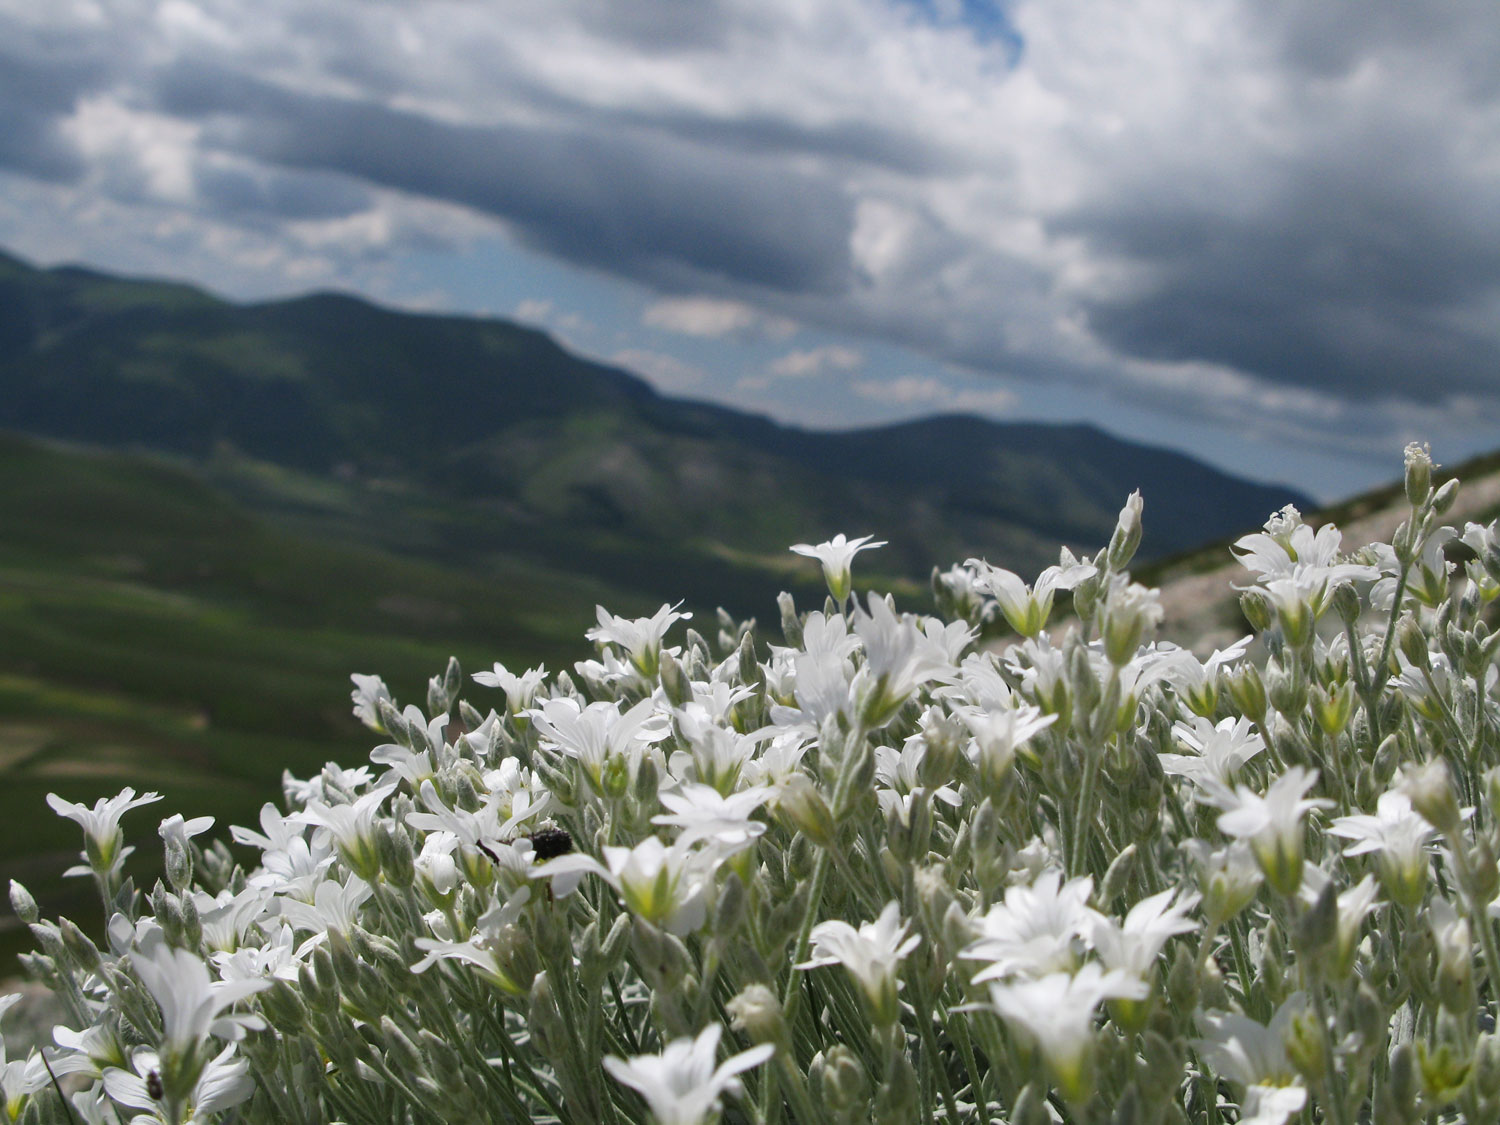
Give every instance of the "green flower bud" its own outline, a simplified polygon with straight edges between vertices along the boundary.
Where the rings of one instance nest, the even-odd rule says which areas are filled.
[[[1417,1068],[1420,1074],[1423,1095],[1433,1108],[1449,1105],[1459,1097],[1473,1070],[1473,1057],[1464,1057],[1446,1042],[1433,1049],[1425,1041],[1416,1041]]]
[[[1100,885],[1099,902],[1107,906],[1123,895],[1133,872],[1137,849],[1134,843],[1125,847],[1111,862]]]
[[[734,1029],[744,1032],[753,1044],[768,1043],[783,1044],[786,1040],[786,1028],[780,1003],[774,992],[764,984],[754,983],[745,988],[725,1005]]]
[[[548,973],[544,971],[538,974],[532,984],[528,1006],[527,1022],[532,1041],[542,1055],[556,1066],[566,1056],[570,1039],[552,991]]]
[[[273,978],[272,985],[259,994],[258,1001],[261,1010],[273,1027],[285,1037],[290,1038],[297,1035],[306,1027],[309,1020],[309,1012],[298,990],[284,980]]]
[[[783,787],[778,809],[793,829],[822,848],[831,847],[835,839],[835,827],[832,813],[815,783],[806,774],[796,773],[791,776]]]
[[[399,822],[392,826],[382,823],[377,825],[375,833],[376,855],[380,869],[389,884],[402,889],[409,889],[415,883],[414,845],[405,828]]]
[[[661,685],[668,700],[674,707],[683,707],[693,698],[690,682],[680,663],[669,653],[663,653],[660,658],[659,672]]]
[[[28,924],[36,924],[40,919],[40,912],[37,903],[26,887],[17,880],[12,880],[10,886],[10,899],[13,909],[22,922]]]
[[[831,1121],[841,1123],[866,1120],[869,1112],[870,1090],[869,1079],[863,1066],[854,1052],[844,1045],[840,1044],[815,1056],[809,1070],[810,1092],[815,1102],[829,1114]]]
[[[1242,614],[1254,632],[1258,634],[1269,629],[1273,619],[1273,611],[1270,599],[1260,590],[1246,590],[1240,596],[1240,606]]]
[[[792,593],[783,591],[778,596],[778,606],[780,613],[781,630],[786,645],[795,648],[800,648],[802,644],[802,625],[796,609]]]
[[[1327,1054],[1325,1037],[1315,1012],[1310,1007],[1293,1016],[1286,1030],[1283,1043],[1290,1063],[1310,1084],[1320,1083],[1326,1078]]]
[[[1440,517],[1446,514],[1452,506],[1458,494],[1460,483],[1458,479],[1454,477],[1438,488],[1433,498],[1432,506],[1435,513]]]
[[[1407,445],[1405,451],[1405,462],[1404,485],[1406,497],[1413,508],[1419,507],[1427,501],[1431,487],[1431,477],[1434,466],[1427,445],[1413,442]]]
[[[1253,664],[1247,663],[1234,672],[1226,675],[1225,680],[1231,699],[1241,715],[1257,723],[1263,723],[1267,714],[1268,702],[1265,685],[1257,668]]]
[[[68,918],[64,917],[59,920],[59,930],[63,945],[68,952],[73,963],[86,973],[95,973],[101,964],[101,956],[97,947],[79,927]]]
[[[1461,822],[1461,814],[1446,761],[1441,758],[1433,758],[1418,766],[1407,765],[1401,787],[1411,801],[1413,808],[1441,833],[1446,836],[1457,830]]]
[[[1389,1062],[1389,1088],[1397,1109],[1406,1121],[1416,1120],[1416,1100],[1421,1088],[1421,1079],[1419,1075],[1414,1045],[1410,1042],[1402,1042],[1391,1051]]]
[[[887,1077],[877,1092],[872,1118],[875,1125],[910,1125],[918,1116],[919,1084],[915,1070],[904,1051],[893,1051],[887,1066]]]
[[[1315,903],[1298,917],[1295,924],[1294,942],[1300,956],[1310,959],[1317,959],[1336,941],[1338,934],[1338,919],[1337,886],[1331,881],[1324,886]]]
[[[417,1079],[428,1077],[427,1064],[422,1052],[396,1024],[389,1015],[383,1015],[379,1022],[380,1030],[388,1061],[399,1074]]]
[[[1314,716],[1319,726],[1328,737],[1335,737],[1345,730],[1353,716],[1355,700],[1353,684],[1347,682],[1329,692],[1315,685],[1310,692]]]

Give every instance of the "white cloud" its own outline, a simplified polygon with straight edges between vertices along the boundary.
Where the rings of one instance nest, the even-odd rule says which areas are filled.
[[[646,326],[681,335],[713,339],[745,334],[753,330],[774,338],[784,338],[794,333],[797,327],[784,317],[770,316],[744,302],[703,296],[663,298],[650,304],[642,314],[642,322]]]
[[[671,394],[689,392],[702,387],[706,380],[706,374],[702,369],[665,353],[642,349],[623,349],[610,356],[610,362],[644,377],[657,389]]]
[[[854,381],[850,386],[854,393],[864,398],[889,405],[949,412],[970,412],[991,415],[1010,414],[1019,403],[1017,394],[1002,388],[987,389],[955,388],[933,376],[909,375],[885,380],[863,379]]]
[[[862,367],[865,361],[865,355],[857,349],[838,345],[828,345],[809,349],[792,351],[774,361],[768,368],[769,374],[781,378],[800,378],[819,375],[827,371],[851,371]]]

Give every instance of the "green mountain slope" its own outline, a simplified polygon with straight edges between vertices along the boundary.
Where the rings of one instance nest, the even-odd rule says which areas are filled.
[[[1296,494],[1237,480],[1179,455],[1121,442],[1091,428],[998,424],[975,418],[948,417],[849,433],[812,433],[721,407],[664,398],[627,373],[573,357],[540,332],[496,320],[392,312],[346,296],[320,295],[250,306],[231,305],[186,287],[113,278],[78,269],[39,270],[0,256],[0,427],[108,445],[140,445],[226,468],[219,482],[248,503],[319,520],[379,511],[384,545],[443,556],[501,553],[600,575],[661,597],[719,597],[749,613],[772,588],[790,542],[868,531],[892,542],[880,565],[918,580],[934,565],[977,553],[1022,570],[1050,562],[1063,539],[1085,549],[1105,540],[1124,495],[1138,486],[1175,515],[1148,528],[1147,554],[1174,551],[1255,524]],[[309,478],[340,483],[337,504],[307,503]],[[285,495],[266,464],[303,478]],[[757,566],[768,578],[743,584]],[[345,519],[346,532],[370,521]]]

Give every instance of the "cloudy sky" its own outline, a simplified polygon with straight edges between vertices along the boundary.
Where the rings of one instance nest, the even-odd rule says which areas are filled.
[[[190,279],[241,300],[338,287],[404,307],[507,315],[543,326],[577,350],[633,368],[667,392],[730,402],[812,426],[849,426],[956,409],[1012,419],[1083,420],[1331,498],[1397,475],[1404,441],[1427,439],[1440,462],[1500,446],[1500,18],[1489,0],[859,0],[0,0],[0,245],[37,263],[82,262],[113,270]]]

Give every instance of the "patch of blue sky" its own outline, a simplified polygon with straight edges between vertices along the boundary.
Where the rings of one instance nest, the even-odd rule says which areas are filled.
[[[1009,19],[1002,4],[994,0],[890,0],[895,6],[937,26],[964,26],[982,43],[1000,43],[1007,47],[1013,63],[1018,60],[1024,49],[1024,41],[1019,31]]]

